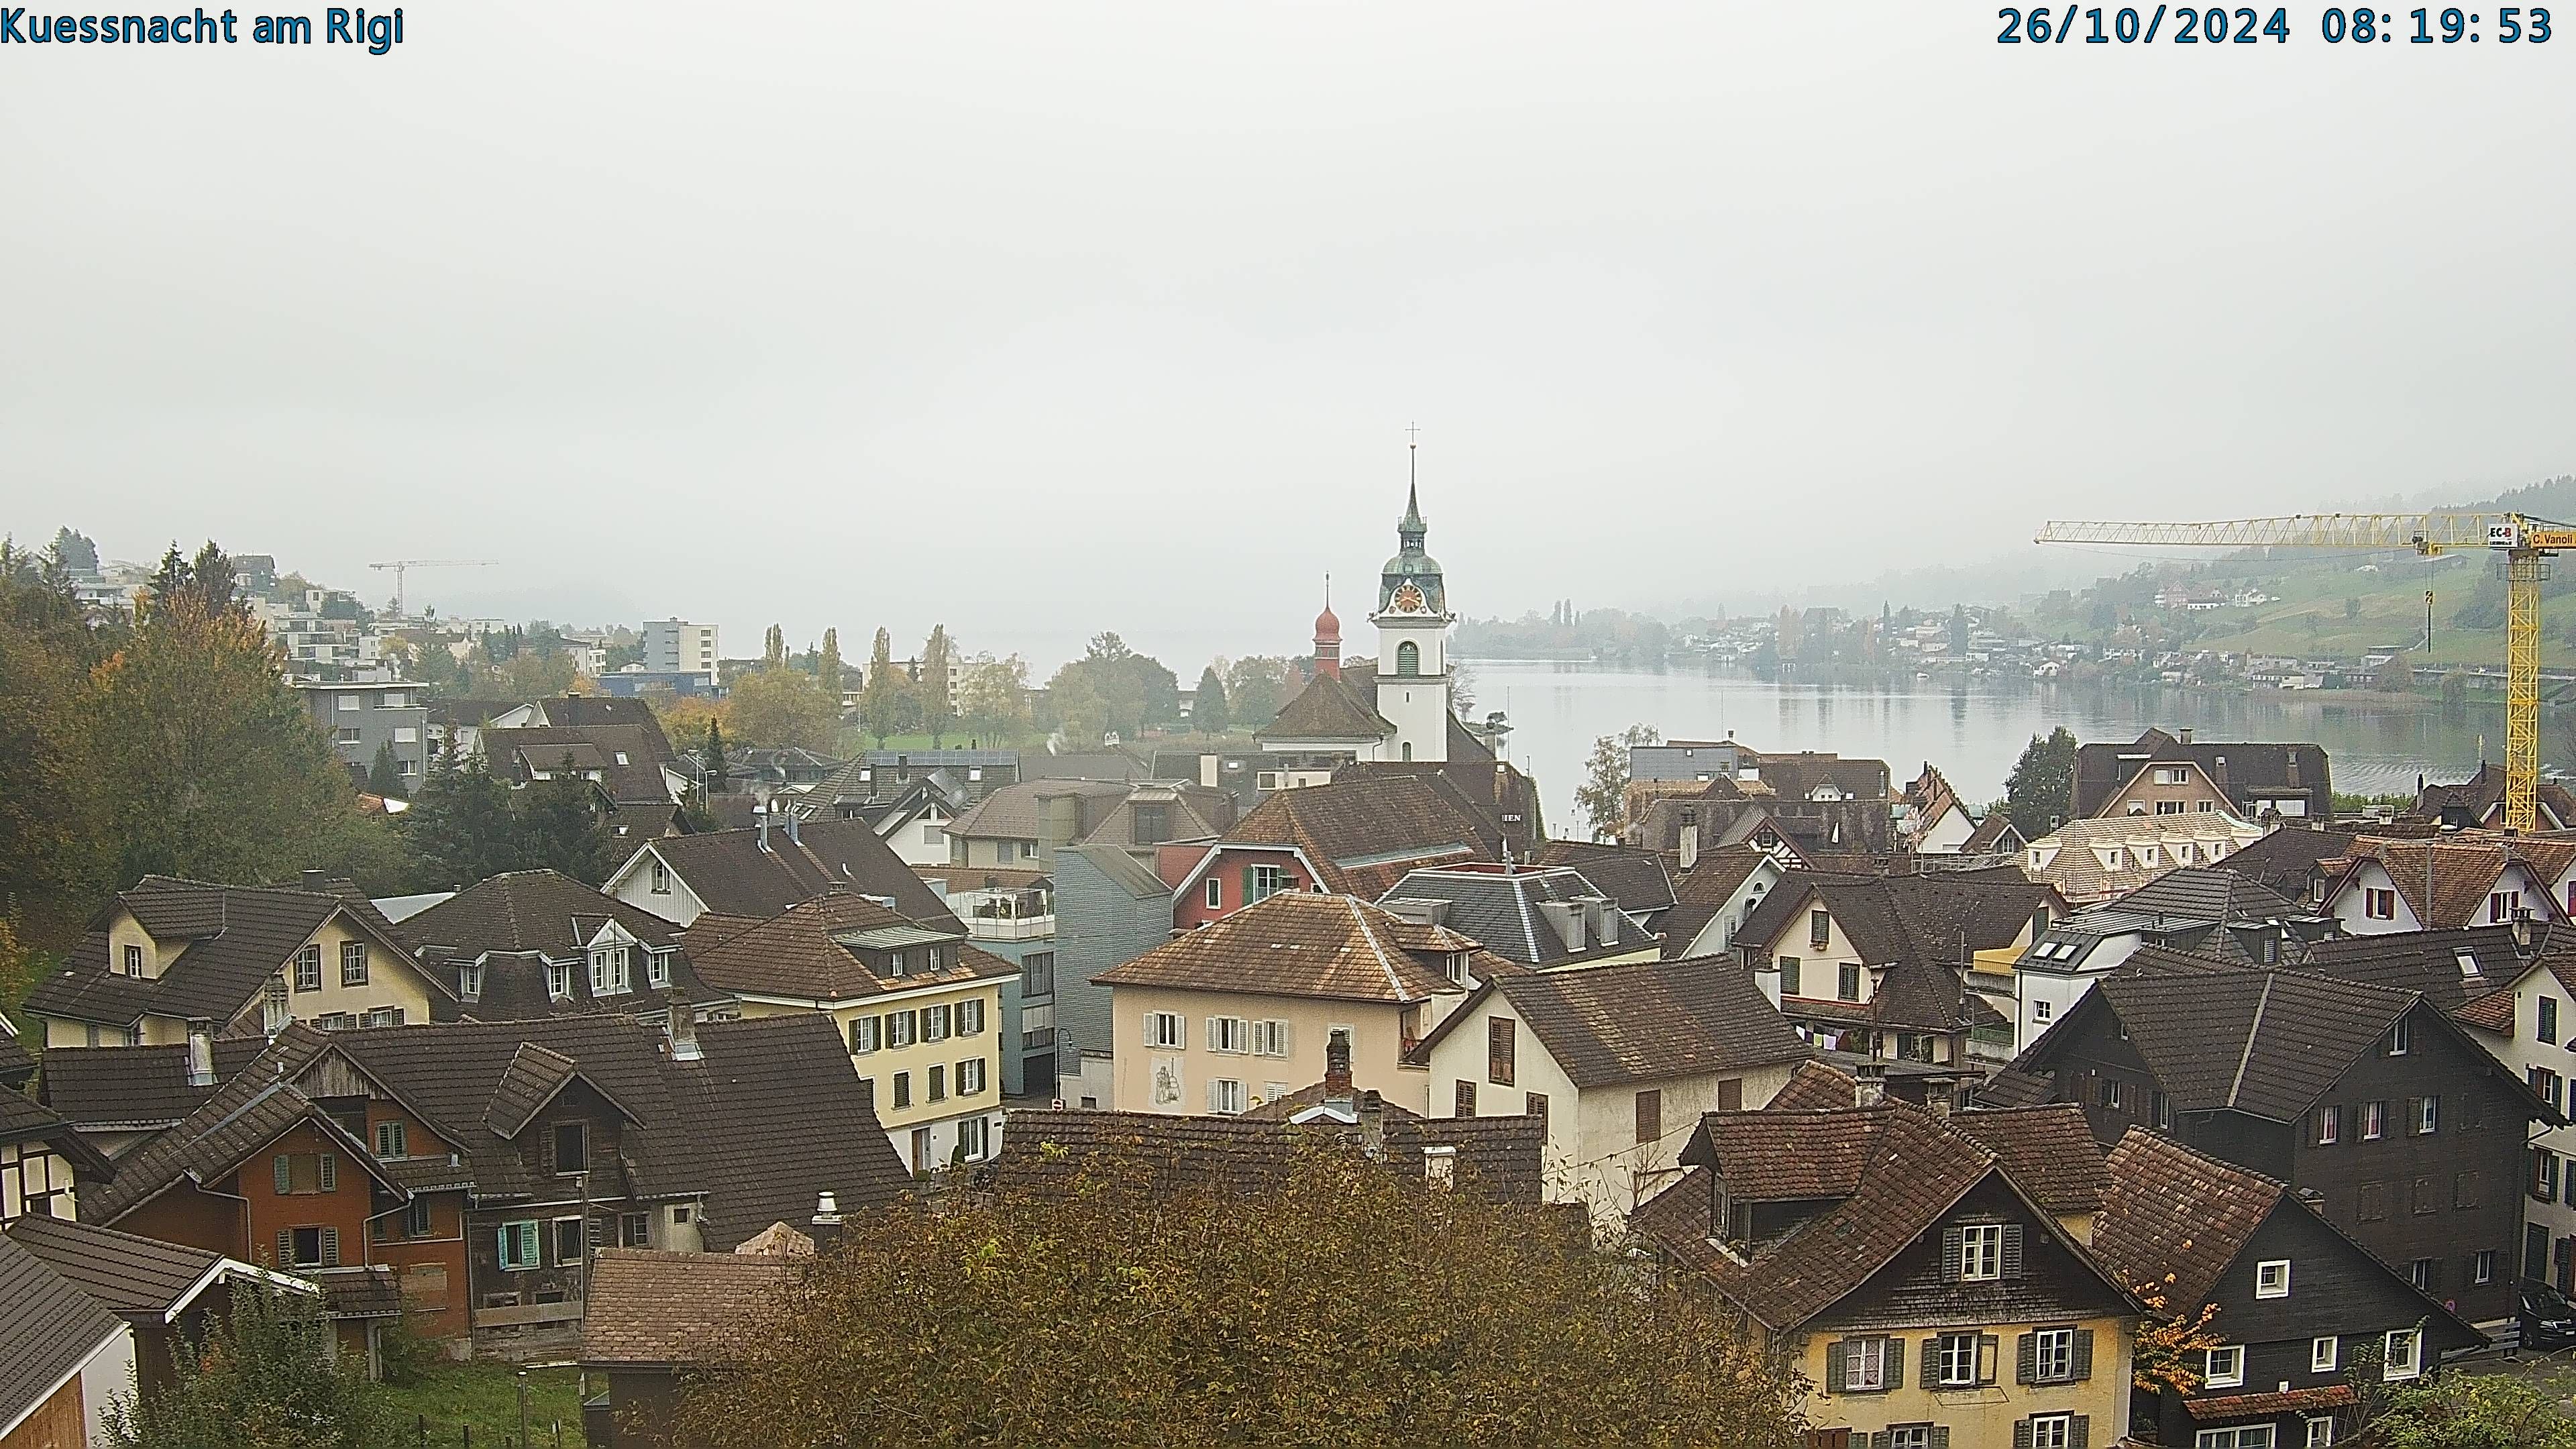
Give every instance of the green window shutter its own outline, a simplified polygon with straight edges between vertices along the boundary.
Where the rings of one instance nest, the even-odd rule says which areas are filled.
[[[2036,1343],[2037,1335],[2034,1331],[2017,1335],[2016,1346],[2016,1368],[2015,1383],[2026,1385],[2034,1382],[2037,1377]]]
[[[1255,875],[1253,867],[1247,867],[1243,870],[1238,898],[1239,905],[1249,905],[1255,900],[1253,895]]]
[[[2089,1415],[2074,1415],[2072,1419],[2070,1433],[2071,1449],[2088,1449],[2089,1439]]]
[[[276,1233],[276,1247],[274,1267],[282,1270],[292,1266],[292,1230],[282,1229]]]
[[[340,1266],[339,1239],[337,1228],[333,1226],[325,1226],[320,1230],[321,1248],[321,1258],[324,1266]]]
[[[1887,1341],[1886,1358],[1886,1382],[1890,1391],[1904,1388],[1906,1342],[1900,1338],[1891,1338]]]
[[[1869,1449],[1892,1449],[1893,1444],[1892,1431],[1882,1430],[1868,1434]]]
[[[1922,1348],[1921,1365],[1921,1385],[1929,1390],[1940,1383],[1940,1339],[1938,1335],[1925,1338]]]
[[[2024,1229],[2022,1223],[2003,1224],[2001,1235],[2002,1244],[2001,1261],[2002,1276],[2007,1279],[2019,1279],[2024,1274]]]
[[[1930,1431],[1930,1449],[1950,1449],[1950,1431],[1948,1426],[1935,1424]]]
[[[1977,1364],[1979,1384],[1990,1384],[1994,1382],[1993,1376],[1999,1349],[1999,1337],[1995,1335],[1979,1335],[1978,1340]]]
[[[276,1194],[284,1195],[292,1192],[292,1164],[290,1156],[281,1154],[273,1157],[273,1189]]]
[[[1943,1280],[1955,1283],[1962,1279],[1964,1264],[1964,1228],[1953,1226],[1943,1230]]]
[[[1848,1380],[1847,1365],[1848,1341],[1835,1341],[1828,1344],[1826,1350],[1825,1390],[1829,1394],[1840,1394],[1846,1392]]]
[[[2076,1332],[2073,1359],[2073,1375],[2076,1380],[2087,1380],[2091,1376],[2094,1334],[2092,1329],[2080,1329]]]
[[[325,1193],[336,1191],[336,1159],[334,1154],[322,1153],[317,1156],[317,1182],[320,1190]]]
[[[2028,1418],[2015,1421],[2013,1428],[2013,1449],[2033,1449],[2033,1426]]]

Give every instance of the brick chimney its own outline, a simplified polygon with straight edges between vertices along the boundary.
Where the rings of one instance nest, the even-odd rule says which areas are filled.
[[[1884,1104],[1886,1098],[1884,1068],[1874,1063],[1862,1065],[1855,1070],[1855,1097],[1857,1106],[1874,1107]]]
[[[1380,1093],[1372,1089],[1360,1094],[1356,1106],[1355,1116],[1359,1127],[1360,1144],[1365,1155],[1372,1159],[1382,1157],[1384,1150],[1384,1103]]]
[[[667,1021],[671,1061],[679,1062],[695,1062],[704,1059],[695,1028],[694,1009],[683,993],[675,988],[667,993],[668,1011]]]
[[[1350,1045],[1346,1037],[1337,1034],[1328,1037],[1324,1083],[1324,1093],[1327,1106],[1349,1107],[1353,1097],[1353,1082]]]

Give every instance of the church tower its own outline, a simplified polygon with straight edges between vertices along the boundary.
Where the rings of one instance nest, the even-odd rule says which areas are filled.
[[[1379,714],[1395,728],[1381,748],[1379,759],[1445,763],[1450,715],[1450,681],[1446,646],[1454,617],[1447,609],[1441,568],[1423,549],[1427,528],[1419,510],[1417,489],[1409,481],[1407,509],[1398,526],[1400,550],[1384,564],[1377,610],[1370,616],[1379,633],[1375,702]]]

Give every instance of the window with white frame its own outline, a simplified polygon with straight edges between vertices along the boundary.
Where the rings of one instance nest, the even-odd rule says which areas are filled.
[[[322,984],[322,958],[320,945],[316,943],[300,947],[294,959],[294,989],[300,992],[319,991]]]
[[[1973,1386],[1979,1382],[1980,1335],[1970,1333],[1943,1334],[1937,1341],[1934,1357],[1941,1386]]]
[[[1222,881],[1212,874],[1204,883],[1204,896],[1205,906],[1209,909],[1222,909]]]
[[[365,986],[368,981],[369,960],[367,943],[360,941],[344,941],[340,949],[340,984],[345,987]]]
[[[946,1003],[924,1007],[921,1012],[921,1030],[920,1039],[925,1043],[945,1040],[950,1036],[951,1008]]]
[[[2310,1416],[2304,1422],[2304,1443],[2307,1449],[2321,1449],[2334,1443],[2334,1419],[2331,1415]]]
[[[2076,1331],[2072,1328],[2038,1329],[2033,1335],[2032,1380],[2039,1383],[2059,1383],[2072,1381],[2076,1376]]]
[[[1147,1012],[1144,1018],[1145,1043],[1149,1048],[1180,1049],[1185,1045],[1183,1018],[1176,1012]]]
[[[2208,1349],[2205,1353],[2204,1375],[2206,1388],[2241,1387],[2245,1381],[2245,1353],[2243,1345],[2227,1345]]]
[[[649,892],[655,894],[670,894],[671,877],[668,865],[657,856],[651,862]]]
[[[2393,1025],[2388,1039],[2387,1054],[2393,1056],[2408,1054],[2411,1048],[2411,1023],[2407,1018],[2401,1017]]]
[[[1284,1020],[1263,1019],[1253,1021],[1250,1026],[1251,1053],[1271,1057],[1285,1057],[1291,1053],[1291,1025]]]
[[[1886,1432],[1889,1449],[1932,1449],[1932,1424],[1919,1424],[1891,1425]]]
[[[2075,1449],[2073,1416],[2064,1414],[2034,1416],[2030,1421],[2032,1449]]]
[[[670,951],[647,948],[647,981],[652,988],[659,989],[668,987],[671,980]]]
[[[2003,1277],[2003,1251],[2004,1225],[1997,1223],[1966,1224],[1962,1229],[1959,1277],[1961,1281],[1993,1281]]]
[[[571,969],[568,963],[547,962],[546,970],[549,999],[560,1000],[570,999],[571,994]]]
[[[2339,1338],[2331,1335],[2313,1337],[2311,1343],[2311,1371],[2317,1373],[2328,1373],[2337,1371],[2339,1361]]]
[[[1246,874],[1245,905],[1255,904],[1290,889],[1290,876],[1285,867],[1267,865],[1257,865],[1248,868]]]
[[[459,999],[470,1002],[479,1000],[483,976],[483,966],[477,962],[459,966]]]
[[[1246,1110],[1247,1094],[1244,1082],[1232,1079],[1211,1079],[1208,1084],[1208,1111],[1217,1114],[1236,1114]]]
[[[2270,1260],[2257,1263],[2254,1294],[2257,1299],[2285,1298],[2290,1295],[2291,1273],[2291,1260]]]
[[[2383,1350],[2383,1377],[2392,1381],[2414,1378],[2421,1372],[2420,1355],[2420,1335],[2416,1329],[2408,1328],[2388,1331],[2385,1335]]]
[[[1206,1046],[1212,1052],[1239,1054],[1248,1050],[1250,1023],[1244,1018],[1228,1016],[1213,1016],[1208,1019]]]
[[[962,1060],[956,1064],[956,1084],[958,1095],[971,1096],[984,1092],[987,1078],[986,1059],[978,1057]]]
[[[628,948],[619,946],[589,952],[589,972],[590,988],[594,996],[627,993],[631,988]]]
[[[990,1122],[988,1118],[979,1116],[962,1119],[958,1125],[958,1142],[965,1161],[980,1161],[989,1155],[991,1145]]]
[[[874,1015],[863,1015],[850,1019],[847,1029],[849,1050],[854,1055],[872,1053],[879,1049],[881,1042],[881,1019]]]
[[[911,1046],[916,1041],[919,1015],[915,1010],[887,1013],[884,1037],[885,1046],[891,1050]]]
[[[2275,1428],[2268,1423],[2198,1431],[2194,1441],[2195,1449],[2275,1449]]]
[[[1883,1338],[1861,1338],[1846,1341],[1842,1347],[1844,1367],[1844,1387],[1847,1392],[1876,1392],[1888,1388],[1886,1372],[1890,1340]]]

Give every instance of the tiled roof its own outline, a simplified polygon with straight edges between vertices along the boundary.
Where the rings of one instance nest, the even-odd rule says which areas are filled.
[[[122,1321],[14,1239],[0,1234],[0,1302],[9,1306],[0,1316],[0,1424],[16,1422],[112,1337],[127,1331]]]
[[[1672,908],[1677,902],[1677,888],[1659,853],[1621,845],[1573,841],[1547,841],[1537,853],[1533,863],[1542,866],[1567,866],[1575,869],[1632,915],[1649,915]]]
[[[130,1047],[52,1048],[45,1053],[40,1095],[73,1123],[89,1130],[166,1126],[184,1119],[214,1093],[214,1086],[188,1086],[185,1045]],[[265,1047],[263,1038],[217,1038],[211,1045],[217,1082],[231,1078]]]
[[[654,945],[671,945],[677,930],[670,922],[552,869],[530,869],[493,876],[407,918],[396,930],[416,947],[443,947],[466,960],[490,952],[541,952],[560,960],[577,955],[608,921],[614,921],[639,940]]]
[[[410,970],[419,971],[393,927],[361,894],[287,888],[228,886],[150,874],[115,899],[67,959],[62,971],[38,983],[25,1000],[28,1011],[99,1024],[129,1024],[145,1014],[228,1022],[255,1003],[268,980],[287,969],[297,949],[336,915]],[[160,942],[185,940],[188,944],[152,978],[130,978],[111,971],[106,926],[120,905]],[[453,994],[430,973],[420,973],[432,996],[444,1000]]]
[[[1132,960],[1094,975],[1096,986],[1141,986],[1398,1003],[1419,1001],[1462,989],[1448,979],[1442,962],[1420,958],[1397,940],[1398,933],[1421,940],[1391,913],[1352,897],[1292,891],[1273,896],[1203,928],[1179,935]],[[1474,942],[1443,931],[1430,939],[1446,951],[1467,952]]]
[[[2305,898],[2314,872],[2319,863],[2345,857],[2355,836],[2351,833],[2290,825],[2278,829],[2222,859],[2218,868],[2243,874],[2285,895]]]
[[[2523,971],[2523,958],[2509,925],[2465,929],[2382,933],[2329,939],[2309,945],[2306,965],[2324,974],[2398,990],[2417,991],[2447,1010],[2513,982]],[[2463,956],[2474,970],[2463,967]]]
[[[1977,1098],[1984,1106],[1996,1108],[2030,1107],[2044,1104],[2054,1099],[2055,1081],[2049,1076],[2008,1067],[1991,1074],[1978,1089]]]
[[[993,791],[948,825],[945,832],[952,837],[1031,840],[1044,838],[1050,801],[1069,798],[1076,802],[1075,840],[1086,839],[1133,788],[1126,780],[1095,780],[1044,777],[1025,780]]]
[[[2088,743],[2077,750],[2072,817],[2093,817],[2128,783],[2153,763],[2194,763],[2216,787],[2240,803],[2259,792],[2276,795],[2298,790],[2310,797],[2310,817],[2326,817],[2331,807],[2330,770],[2327,752],[2313,743],[2182,742],[2175,736],[2152,727],[2132,743]]]
[[[156,1136],[118,1161],[114,1180],[79,1195],[82,1220],[110,1225],[184,1176],[209,1185],[228,1175],[277,1138],[303,1125],[342,1145],[341,1156],[380,1179],[399,1196],[402,1190],[377,1168],[370,1149],[288,1081],[257,1064],[224,1083],[186,1120]]]
[[[1577,1087],[1587,1088],[1747,1069],[1810,1058],[1813,1051],[1772,1005],[1743,968],[1722,956],[1668,961],[1654,960],[1550,971],[1497,973],[1478,992],[1503,996]],[[1465,1008],[1452,1012],[1418,1049],[1423,1054],[1474,1013]]]
[[[1801,1063],[1794,1068],[1789,1080],[1764,1108],[1787,1112],[1850,1108],[1856,1105],[1856,1081],[1822,1062],[1810,1061]]]
[[[2081,1106],[2071,1103],[2054,1103],[2007,1110],[1975,1110],[1956,1113],[1947,1119],[1950,1128],[1973,1139],[1994,1154],[2017,1185],[2039,1205],[2058,1215],[2097,1212],[2103,1205],[2109,1176]]]
[[[1674,884],[1675,906],[1656,923],[1665,940],[1665,950],[1676,955],[1686,949],[1744,885],[1745,881],[1771,859],[1767,852],[1751,844],[1736,844],[1703,851],[1690,870],[1681,873]]]
[[[2378,861],[2418,922],[2430,928],[2458,928],[2478,924],[2486,913],[2489,894],[2506,868],[2523,858],[2503,839],[2486,840],[2455,838],[2443,841],[2403,840],[2364,835],[2353,840],[2348,852],[2347,881],[2364,860]],[[2554,877],[2542,875],[2544,885]]]
[[[642,724],[554,724],[507,729],[485,728],[480,732],[480,747],[494,776],[519,783],[557,769],[568,753],[578,770],[597,773],[601,789],[620,806],[668,806],[673,794],[662,768],[678,760],[658,724],[648,720]]]
[[[42,1214],[26,1214],[9,1223],[8,1236],[112,1313],[161,1319],[183,1306],[223,1261],[217,1253]]]
[[[2001,810],[1993,810],[1981,821],[1960,849],[1963,854],[2015,853],[2024,848],[2028,843],[2010,817]]]
[[[2518,999],[2514,991],[2508,989],[2489,992],[2452,1010],[2451,1017],[2460,1023],[2508,1037],[2512,1036],[2516,1027]]]
[[[1339,1124],[1297,1124],[1244,1117],[1182,1116],[1135,1112],[1032,1109],[1011,1113],[1004,1130],[1014,1146],[996,1160],[994,1181],[1003,1190],[1047,1194],[1066,1192],[1084,1179],[1112,1189],[1159,1195],[1177,1192],[1263,1193],[1274,1191],[1292,1175],[1301,1154],[1334,1144],[1356,1145],[1363,1129]],[[1539,1119],[1525,1116],[1437,1119],[1387,1113],[1383,1118],[1383,1161],[1398,1172],[1421,1175],[1427,1147],[1454,1147],[1458,1180],[1500,1200],[1536,1204],[1542,1193],[1541,1154],[1546,1129]]]
[[[2131,1282],[2152,1284],[2174,1275],[2168,1299],[2176,1305],[2206,1303],[2222,1275],[2285,1196],[2285,1187],[2275,1180],[2194,1151],[2159,1134],[2132,1127],[2112,1151],[2106,1164],[2109,1180],[2092,1246],[2103,1261]]]
[[[2026,879],[2017,867],[1866,878],[1792,872],[1766,895],[1740,934],[1739,941],[1757,951],[1804,921],[1811,906],[1822,905],[1867,964],[1884,965],[1910,959],[1964,966],[1966,953],[2007,947],[2031,924],[2038,909],[2062,906],[2051,886]]]
[[[1374,899],[1413,866],[1468,860],[1492,860],[1499,854],[1498,840],[1434,777],[1377,774],[1273,793],[1235,823],[1221,838],[1229,844],[1294,846],[1300,848],[1330,890]]]
[[[2277,1122],[2295,1122],[2421,999],[2415,993],[2390,990],[2308,972],[2235,969],[2216,962],[2213,970],[2158,970],[2136,975],[2128,963],[2095,985],[2178,1112],[2232,1109]],[[2052,1043],[2046,1035],[2015,1065],[2044,1071]]]
[[[1967,1193],[1999,1170],[1994,1155],[1915,1108],[1891,1103],[1840,1112],[1710,1113],[1682,1158],[1691,1171],[1631,1215],[1631,1223],[1685,1264],[1703,1271],[1720,1291],[1775,1331],[1794,1327],[1839,1302],[1929,1229]],[[1772,1200],[1831,1199],[1833,1204],[1741,1260],[1712,1245],[1708,1215],[1712,1170],[1734,1197]]]
[[[530,1041],[519,1045],[492,1088],[482,1120],[485,1127],[500,1138],[512,1138],[567,1085],[580,1074],[572,1058]]]
[[[819,820],[800,824],[795,837],[773,824],[764,847],[757,828],[663,838],[649,843],[709,911],[764,919],[837,886],[890,899],[895,910],[913,920],[940,923],[952,921],[938,897],[863,821]]]
[[[595,1254],[582,1322],[581,1359],[586,1367],[678,1367],[714,1360],[777,1305],[798,1271],[794,1257],[763,1253],[696,1253],[610,1248]]]
[[[728,919],[709,929],[695,924],[684,935],[700,979],[726,992],[820,1000],[839,1000],[913,989],[939,982],[966,982],[1018,971],[989,954],[961,944],[964,932],[943,922],[924,926],[855,893],[835,891],[792,905],[767,920],[745,926]],[[868,932],[909,934],[926,944],[937,943],[954,952],[954,964],[936,971],[914,971],[900,977],[881,975],[852,947],[855,940]],[[911,952],[916,963],[925,953]]]
[[[1443,925],[1524,966],[1552,968],[1656,949],[1656,939],[1612,902],[1605,916],[1608,932],[1587,918],[1580,951],[1571,947],[1543,907],[1593,898],[1608,899],[1607,894],[1573,868],[1462,863],[1413,869],[1389,886],[1380,899],[1381,905],[1399,900],[1447,902]]]
[[[2118,899],[2116,904],[2122,911],[2166,918],[2177,923],[2185,921],[2223,922],[2280,919],[2307,914],[2298,903],[2243,874],[2213,867],[2182,867],[2169,871]]]
[[[2352,1384],[2339,1383],[2282,1391],[2195,1397],[2184,1400],[2184,1408],[2192,1419],[2206,1422],[2267,1419],[2290,1413],[2339,1408],[2356,1402],[2356,1394]]]
[[[1354,687],[1334,675],[1319,673],[1294,697],[1281,707],[1276,716],[1257,733],[1260,739],[1377,741],[1397,732]]]

